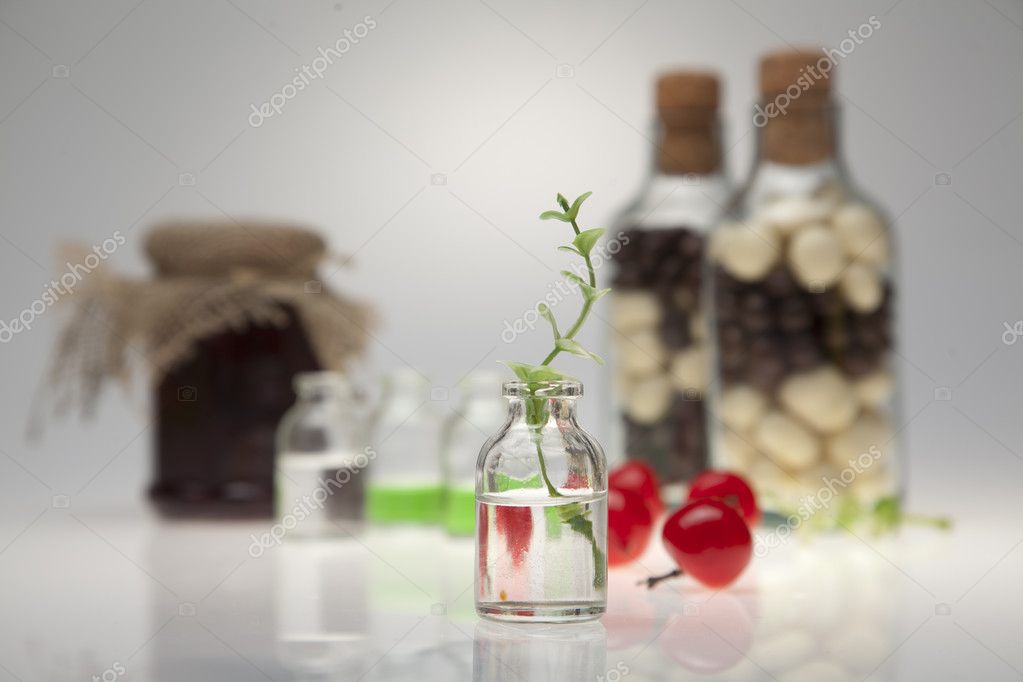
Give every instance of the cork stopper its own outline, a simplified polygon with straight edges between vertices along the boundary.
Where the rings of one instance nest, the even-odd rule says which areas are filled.
[[[658,78],[656,88],[656,103],[659,111],[690,107],[705,107],[716,110],[719,103],[719,83],[717,77],[709,72],[687,71],[673,71],[664,73]]]
[[[661,172],[672,174],[705,174],[713,172],[719,168],[721,155],[717,132],[717,110],[719,102],[719,82],[717,76],[709,72],[680,70],[664,73],[658,78],[656,86],[656,103],[658,116],[662,124],[663,133],[658,152],[657,163]]]
[[[788,92],[790,96],[798,90],[801,97],[829,97],[831,83],[830,76],[834,63],[821,49],[784,50],[768,53],[760,60],[760,90],[763,97],[767,98]]]
[[[760,63],[760,81],[761,101],[757,108],[755,124],[763,129],[761,136],[761,156],[767,160],[788,165],[805,165],[822,162],[834,156],[835,126],[830,95],[834,63],[823,50],[808,48],[772,52],[763,56]]]

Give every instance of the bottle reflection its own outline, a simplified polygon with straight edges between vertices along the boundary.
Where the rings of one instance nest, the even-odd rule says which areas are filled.
[[[303,540],[284,543],[276,549],[275,614],[278,656],[282,664],[299,679],[318,680],[359,673],[364,668],[368,619],[366,551],[355,542]]]
[[[476,626],[473,662],[473,682],[488,682],[515,679],[529,680],[533,682],[555,682],[598,681],[620,679],[624,672],[619,665],[609,672],[606,653],[606,631],[599,621],[567,625],[515,624],[482,621]]]

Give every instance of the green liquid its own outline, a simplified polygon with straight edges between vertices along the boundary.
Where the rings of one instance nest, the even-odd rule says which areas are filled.
[[[449,488],[446,492],[444,524],[448,532],[453,535],[472,535],[475,528],[475,491],[471,488]]]
[[[369,521],[379,523],[400,523],[431,524],[440,523],[442,515],[443,501],[443,491],[440,485],[408,487],[370,485],[367,490],[366,503],[366,513]]]

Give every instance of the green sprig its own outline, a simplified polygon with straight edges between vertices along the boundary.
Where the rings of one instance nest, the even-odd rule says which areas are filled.
[[[556,195],[556,202],[563,211],[549,210],[540,214],[540,220],[555,220],[570,224],[575,234],[571,244],[559,246],[557,250],[582,257],[586,272],[586,279],[566,269],[560,273],[578,287],[583,298],[583,305],[576,319],[563,335],[560,330],[555,315],[548,305],[542,303],[537,307],[538,312],[551,326],[553,337],[553,348],[538,365],[508,361],[504,362],[527,387],[525,402],[526,421],[533,435],[542,480],[551,497],[563,497],[549,478],[542,448],[542,430],[550,417],[546,399],[535,395],[544,382],[565,380],[573,378],[549,365],[563,352],[604,364],[603,358],[582,346],[575,338],[588,318],[594,304],[611,290],[598,289],[591,254],[596,245],[605,232],[603,228],[581,230],[577,222],[580,208],[593,192],[585,192],[571,203],[560,193]],[[594,539],[592,521],[579,503],[573,503],[558,509],[559,520],[590,541],[595,564],[594,587],[600,587],[606,580],[604,555]]]

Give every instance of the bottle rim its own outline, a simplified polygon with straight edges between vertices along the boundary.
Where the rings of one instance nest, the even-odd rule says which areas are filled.
[[[294,378],[293,383],[296,392],[301,394],[322,389],[327,389],[347,393],[351,387],[349,380],[342,373],[324,370],[323,371],[303,372],[297,373]]]
[[[581,382],[574,380],[558,380],[554,381],[524,382],[520,381],[510,381],[503,384],[503,396],[510,398],[525,398],[529,397],[552,398],[575,398],[583,395],[583,386]]]

